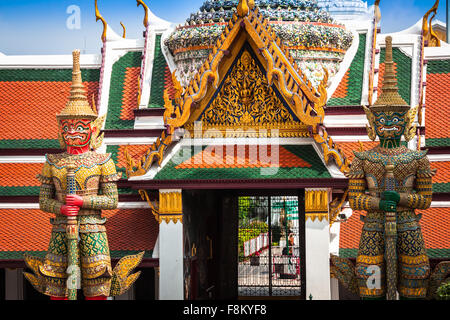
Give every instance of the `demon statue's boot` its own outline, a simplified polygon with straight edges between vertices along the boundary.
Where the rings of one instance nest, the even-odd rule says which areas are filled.
[[[382,92],[374,105],[369,108],[364,108],[369,121],[368,134],[372,141],[378,136],[380,140],[380,145],[368,151],[355,152],[355,158],[347,175],[349,179],[349,202],[352,209],[367,211],[366,217],[362,217],[364,222],[355,267],[348,260],[332,256],[332,273],[351,290],[364,299],[396,299],[397,291],[401,298],[414,298],[419,299],[427,297],[427,290],[431,272],[419,221],[421,217],[415,214],[415,209],[426,209],[431,205],[432,191],[432,177],[435,173],[431,168],[425,151],[411,150],[401,144],[402,135],[407,142],[414,137],[416,129],[413,123],[418,108],[410,108],[398,93],[392,59],[392,37],[386,37],[386,69]],[[441,273],[446,267],[441,264]]]
[[[81,287],[87,299],[100,299],[124,293],[137,278],[139,273],[130,276],[130,272],[140,263],[144,253],[123,258],[112,271],[107,235],[105,227],[106,219],[101,217],[101,210],[116,209],[118,204],[118,192],[116,182],[120,178],[110,154],[100,154],[93,151],[100,146],[103,136],[99,135],[104,118],[98,116],[91,108],[86,98],[82,81],[79,60],[80,54],[78,50],[73,52],[74,61],[72,86],[68,103],[57,117],[59,128],[59,138],[62,148],[66,148],[66,152],[59,154],[48,154],[42,172],[38,177],[41,183],[39,201],[41,210],[55,214],[55,218],[51,218],[52,232],[48,250],[44,258],[25,256],[25,263],[34,272],[23,274],[38,291],[55,299],[76,298],[76,289]]]

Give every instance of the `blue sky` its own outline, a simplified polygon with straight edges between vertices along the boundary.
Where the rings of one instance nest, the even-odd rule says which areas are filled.
[[[94,0],[0,0],[0,52],[10,55],[19,54],[69,54],[74,48],[79,48],[86,53],[99,53],[101,45],[100,37],[102,30],[102,24],[95,21]],[[381,0],[380,6],[382,15],[381,28],[383,33],[399,31],[416,23],[433,4],[435,0]],[[127,28],[127,38],[134,38],[141,37],[144,29],[142,22],[144,11],[142,7],[136,7],[136,0],[98,0],[99,8],[102,15],[108,23],[118,34],[122,34],[121,20]],[[166,20],[179,23],[183,22],[192,12],[196,12],[204,0],[149,0],[145,1],[154,14]],[[68,29],[67,21],[71,14],[66,11],[71,5],[79,6],[80,10],[80,29]],[[438,12],[437,19],[445,22],[446,1],[441,0]],[[372,5],[375,0],[369,0],[367,4]]]

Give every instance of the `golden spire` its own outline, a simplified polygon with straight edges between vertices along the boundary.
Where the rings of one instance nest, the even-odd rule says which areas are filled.
[[[382,93],[380,95],[377,99],[373,106],[370,107],[371,110],[376,112],[381,111],[398,111],[400,112],[408,110],[410,107],[403,99],[398,92],[397,81],[394,70],[394,64],[392,56],[392,37],[387,35],[386,39],[385,62],[385,71],[382,89]]]
[[[73,56],[73,63],[72,82],[69,99],[65,107],[57,117],[58,120],[63,119],[83,118],[92,119],[96,119],[97,115],[92,109],[89,104],[82,81],[80,65],[80,50],[76,50],[72,52]]]

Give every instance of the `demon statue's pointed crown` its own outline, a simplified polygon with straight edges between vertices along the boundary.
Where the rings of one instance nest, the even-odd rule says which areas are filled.
[[[56,117],[58,121],[59,131],[59,139],[61,148],[70,147],[81,147],[89,145],[90,149],[97,149],[101,144],[104,135],[99,136],[102,125],[106,116],[98,117],[96,112],[92,109],[88,101],[82,79],[80,65],[80,51],[76,49],[73,53],[73,62],[72,81],[70,93],[67,104],[61,112]]]
[[[382,92],[373,105],[369,107],[363,107],[369,122],[367,128],[369,139],[374,140],[378,136],[383,147],[399,147],[401,136],[404,136],[406,141],[411,140],[415,135],[416,131],[416,127],[413,123],[417,112],[417,107],[411,108],[400,95],[398,91],[396,76],[394,70],[394,64],[392,50],[392,36],[386,37],[385,62],[385,72],[382,89]]]
[[[93,120],[97,118],[97,114],[92,109],[89,104],[82,81],[80,66],[80,50],[76,50],[72,52],[73,56],[73,61],[72,82],[70,94],[69,99],[64,109],[56,116],[59,121],[63,119],[80,119],[80,118]]]

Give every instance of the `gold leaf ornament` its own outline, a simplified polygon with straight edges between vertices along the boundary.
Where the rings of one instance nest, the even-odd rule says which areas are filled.
[[[94,150],[98,148],[102,145],[104,136],[104,133],[100,134],[104,122],[106,118],[106,114],[104,115],[99,117],[94,121],[92,122],[91,127],[93,132],[92,133],[90,144],[91,149]]]
[[[376,137],[375,126],[375,117],[371,110],[368,107],[364,106],[363,107],[364,110],[369,123],[370,124],[366,125],[367,133],[369,137],[372,141],[375,141]]]
[[[418,111],[419,105],[415,107],[411,108],[406,115],[406,126],[404,135],[406,141],[409,141],[415,137],[417,125],[413,124]]]

